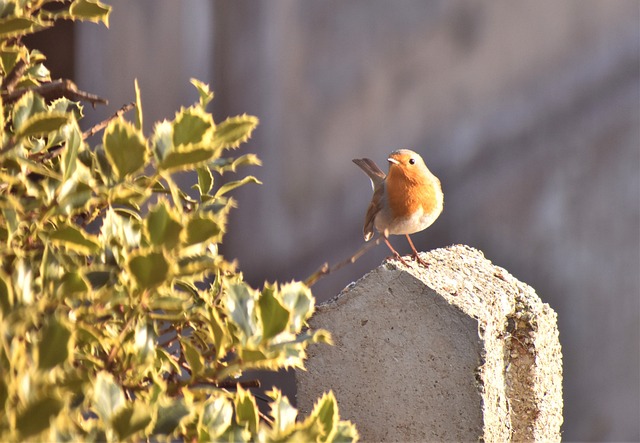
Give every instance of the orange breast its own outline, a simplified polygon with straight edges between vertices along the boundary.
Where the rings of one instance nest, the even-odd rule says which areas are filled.
[[[431,175],[423,177],[411,176],[408,177],[396,168],[390,168],[389,174],[386,180],[386,190],[389,205],[394,218],[404,218],[417,211],[421,206],[425,214],[429,214],[437,209],[436,186],[439,186],[436,178]]]

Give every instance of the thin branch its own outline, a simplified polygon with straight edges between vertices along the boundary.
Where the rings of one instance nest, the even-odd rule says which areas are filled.
[[[23,88],[9,92],[2,93],[2,97],[6,104],[18,100],[21,96],[30,91],[37,93],[49,100],[53,100],[62,97],[77,101],[81,100],[91,103],[94,108],[96,104],[108,104],[107,100],[93,94],[79,90],[75,84],[71,80],[65,79],[57,79],[32,88]]]
[[[94,135],[98,132],[107,127],[110,122],[117,118],[118,118],[135,107],[135,103],[131,102],[123,106],[112,115],[110,117],[95,125],[86,131],[82,134],[83,140],[84,140]]]
[[[23,59],[19,59],[13,68],[3,81],[1,89],[7,91],[8,93],[12,92],[16,85],[22,77],[24,73],[28,67],[27,63]]]
[[[316,283],[319,279],[348,265],[353,263],[370,249],[379,244],[382,237],[380,234],[376,239],[370,243],[366,243],[350,257],[336,264],[331,268],[328,263],[324,263],[321,267],[305,280],[305,284],[310,287]]]

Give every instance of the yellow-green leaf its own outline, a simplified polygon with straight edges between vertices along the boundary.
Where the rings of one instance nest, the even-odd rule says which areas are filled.
[[[192,107],[184,109],[177,113],[173,123],[173,144],[177,147],[183,145],[196,145],[202,143],[208,143],[210,138],[210,134],[215,126],[211,115],[197,108]]]
[[[242,115],[228,118],[217,126],[213,139],[213,145],[225,148],[237,148],[240,144],[245,142],[250,138],[253,131],[258,124],[259,121],[257,117],[244,114]]]
[[[130,271],[137,283],[139,288],[144,289],[152,288],[161,284],[167,281],[169,273],[169,265],[164,255],[160,252],[148,252],[146,253],[139,253],[131,258],[128,265]]]
[[[160,405],[158,408],[157,419],[153,430],[153,434],[162,434],[166,435],[171,434],[178,425],[179,425],[183,418],[189,415],[189,410],[182,399],[177,399],[166,405]]]
[[[142,430],[150,423],[152,419],[149,406],[141,403],[142,402],[136,402],[132,405],[128,405],[121,410],[113,417],[112,421],[113,427],[117,434],[120,440],[126,440],[134,434]]]
[[[63,247],[69,250],[86,255],[96,252],[99,248],[99,243],[96,237],[72,226],[65,225],[52,232],[48,233],[47,237],[54,245]]]
[[[26,120],[21,126],[16,135],[19,137],[36,136],[41,136],[46,135],[51,132],[59,130],[64,125],[68,122],[68,116],[66,113],[52,111],[54,112],[41,112],[33,115]]]
[[[106,154],[109,161],[119,178],[123,178],[127,175],[137,172],[146,164],[148,152],[145,140],[141,132],[128,122],[121,119],[117,119],[110,123],[104,132],[103,143]]]
[[[204,83],[199,80],[192,78],[190,81],[196,88],[199,94],[200,98],[199,102],[201,107],[204,109],[213,98],[214,96],[213,92],[210,89],[208,84]]]
[[[138,130],[143,131],[143,117],[140,91],[137,78],[134,81],[135,98],[136,112],[136,118],[135,125]]]
[[[14,130],[19,133],[22,129],[23,126],[32,116],[42,112],[46,112],[46,108],[44,103],[44,99],[31,91],[29,91],[20,97],[13,107],[12,117]]]
[[[180,238],[180,234],[183,228],[181,224],[171,212],[167,204],[166,200],[163,199],[155,206],[150,210],[145,222],[149,235],[149,239],[153,245],[160,246],[170,249],[174,247],[178,244]]]
[[[60,279],[60,283],[57,289],[58,296],[69,296],[75,294],[86,292],[89,288],[88,283],[80,273],[75,271],[65,273],[64,276]]]
[[[257,329],[257,322],[255,316],[255,296],[252,290],[244,283],[236,283],[228,286],[225,292],[225,304],[233,322],[244,334],[241,341],[245,344],[249,338],[253,337]]]
[[[93,402],[96,413],[104,422],[109,423],[112,418],[124,408],[126,401],[124,394],[120,386],[115,383],[113,375],[105,371],[101,371],[97,375],[93,388]]]
[[[108,27],[109,25],[109,16],[111,12],[111,6],[105,4],[97,0],[75,0],[70,7],[69,12],[72,18],[75,19],[85,20],[97,23],[102,22]]]
[[[10,16],[0,19],[0,38],[6,39],[8,38],[26,34],[33,32],[38,29],[43,28],[38,22],[30,18]]]
[[[198,350],[190,343],[186,340],[180,340],[183,348],[184,356],[191,370],[191,374],[192,378],[194,378],[201,374],[204,368],[204,360],[202,356]]]
[[[222,396],[216,398],[211,397],[205,401],[203,412],[200,416],[200,427],[206,429],[208,436],[208,440],[213,440],[224,433],[228,429],[231,424],[231,420],[233,416],[233,407],[229,399]]]
[[[205,166],[201,166],[196,169],[197,174],[198,178],[198,183],[193,187],[197,188],[201,196],[208,194],[211,190],[213,186],[213,176],[209,167]]]
[[[213,218],[202,216],[195,216],[189,220],[186,229],[186,245],[192,245],[208,241],[213,243],[219,241],[220,235],[222,231],[220,227]]]
[[[190,146],[186,147],[182,146],[180,150],[176,149],[170,152],[166,153],[160,162],[159,167],[160,170],[173,172],[183,170],[191,170],[200,165],[210,160],[216,153],[208,147],[198,146]]]
[[[71,333],[68,328],[53,317],[43,328],[41,332],[41,339],[38,345],[38,367],[42,370],[48,370],[67,361],[69,354],[69,350],[71,346]]]
[[[50,424],[50,418],[57,415],[63,406],[63,402],[57,398],[49,397],[44,397],[33,401],[19,414],[16,420],[16,428],[23,439],[34,436],[48,428]]]
[[[221,196],[234,189],[249,183],[262,184],[262,182],[253,176],[247,176],[243,178],[243,179],[226,183],[219,188],[215,195],[216,198]]]
[[[289,311],[283,307],[281,303],[274,296],[275,292],[273,287],[266,286],[263,290],[258,302],[260,315],[262,321],[263,333],[263,340],[270,339],[286,329],[289,321]]]
[[[245,390],[239,385],[235,399],[236,420],[240,425],[247,426],[252,435],[257,431],[259,417],[258,413],[258,409],[254,398],[249,391]]]

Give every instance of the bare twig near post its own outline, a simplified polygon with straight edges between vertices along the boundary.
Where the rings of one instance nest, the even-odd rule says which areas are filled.
[[[317,282],[320,278],[333,272],[335,272],[344,267],[355,262],[359,258],[370,249],[379,244],[382,237],[380,234],[373,242],[366,243],[350,257],[336,264],[331,268],[328,263],[324,263],[321,267],[305,280],[305,284],[310,287]]]
[[[94,134],[107,127],[110,122],[115,119],[121,116],[135,107],[135,103],[131,102],[123,106],[110,117],[95,125],[83,133],[83,140],[94,135]]]
[[[48,100],[53,100],[61,97],[65,97],[71,100],[81,100],[91,103],[94,108],[96,104],[108,104],[107,100],[93,94],[79,90],[75,84],[71,80],[65,79],[57,79],[32,88],[24,88],[2,93],[2,98],[7,104],[18,100],[21,96],[30,91],[37,93]]]

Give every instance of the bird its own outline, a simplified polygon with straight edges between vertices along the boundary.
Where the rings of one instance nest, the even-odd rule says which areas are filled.
[[[443,210],[444,198],[440,181],[428,168],[420,155],[409,149],[398,149],[388,156],[389,170],[386,175],[373,160],[366,158],[352,160],[358,166],[369,176],[374,192],[366,213],[363,231],[365,241],[369,241],[374,235],[374,229],[378,231],[389,248],[397,259],[406,265],[408,265],[387,239],[389,235],[405,235],[412,249],[414,259],[427,268],[428,264],[421,259],[409,235],[424,230],[433,224]]]

